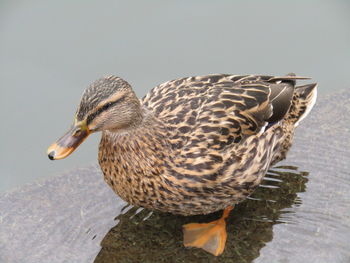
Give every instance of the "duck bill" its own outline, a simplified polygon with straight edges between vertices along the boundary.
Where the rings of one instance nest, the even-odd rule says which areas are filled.
[[[80,127],[74,126],[70,129],[70,130],[48,148],[47,153],[50,160],[57,160],[62,159],[68,156],[87,138],[90,133],[91,132],[87,129],[81,129]],[[78,128],[81,131],[77,132]]]

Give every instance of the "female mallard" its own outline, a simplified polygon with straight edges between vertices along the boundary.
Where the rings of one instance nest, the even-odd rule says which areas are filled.
[[[208,214],[225,208],[222,219],[205,224],[188,224],[184,226],[184,246],[200,247],[217,256],[223,252],[226,240],[225,220],[233,205],[245,199],[258,186],[270,165],[284,158],[290,147],[295,127],[310,111],[316,99],[316,84],[295,87],[296,79],[305,79],[291,74],[282,77],[247,75],[243,76],[222,74],[185,78],[170,81],[157,86],[140,101],[128,83],[120,78],[111,76],[99,79],[86,89],[82,97],[72,128],[47,150],[50,159],[62,159],[69,155],[92,132],[102,131],[98,158],[105,180],[116,193],[126,201],[134,205],[182,215]]]

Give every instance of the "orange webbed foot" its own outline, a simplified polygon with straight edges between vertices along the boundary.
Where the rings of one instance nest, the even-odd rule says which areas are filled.
[[[229,213],[232,209],[232,207],[227,207],[224,211],[223,215],[220,219],[207,223],[192,223],[183,225],[184,241],[184,247],[194,247],[201,248],[206,251],[216,256],[222,254],[224,250],[226,241],[227,240],[226,225],[225,219],[228,217]]]

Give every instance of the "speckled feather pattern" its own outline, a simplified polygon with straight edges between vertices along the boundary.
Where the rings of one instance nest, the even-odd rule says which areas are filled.
[[[141,124],[127,131],[118,132],[104,131],[102,137],[99,150],[99,162],[106,181],[118,195],[131,204],[161,211],[184,215],[205,214],[219,210],[244,200],[260,183],[270,165],[284,158],[291,145],[295,124],[305,111],[311,99],[315,85],[311,84],[304,88],[294,88],[297,77],[293,75],[282,77],[246,75],[242,76],[220,74],[178,79],[164,83],[154,88],[141,100],[143,119]],[[276,116],[280,119],[265,130],[266,125]]]

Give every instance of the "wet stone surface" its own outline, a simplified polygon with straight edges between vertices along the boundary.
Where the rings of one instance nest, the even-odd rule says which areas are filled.
[[[128,206],[115,195],[103,181],[99,168],[95,165],[73,171],[51,179],[0,194],[0,262],[253,262],[350,262],[350,92],[345,91],[319,99],[311,114],[303,122],[297,131],[294,145],[286,160],[271,168],[263,183],[251,197],[235,207],[227,221],[228,238],[226,248],[222,256],[216,257],[198,249],[187,249],[182,246],[182,224],[193,222],[207,222],[221,216],[220,212],[205,216],[184,217],[171,215]]]

